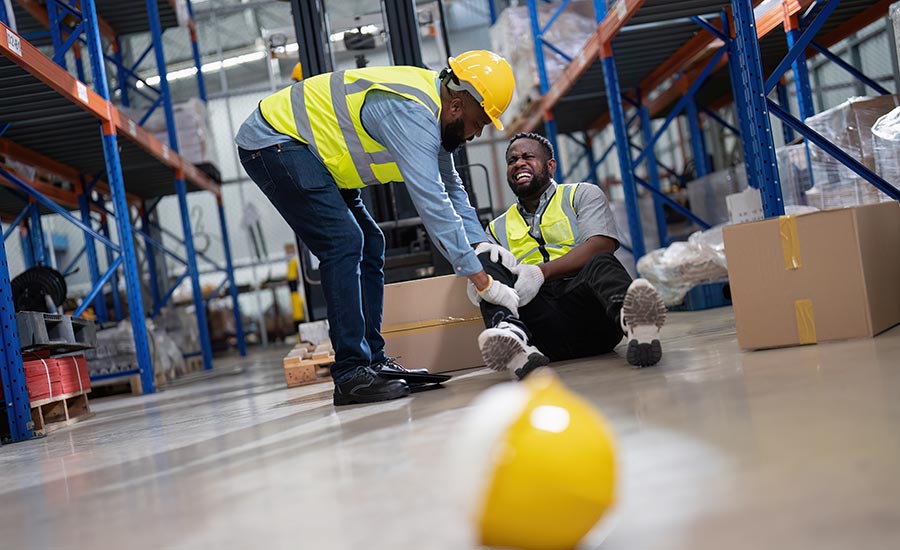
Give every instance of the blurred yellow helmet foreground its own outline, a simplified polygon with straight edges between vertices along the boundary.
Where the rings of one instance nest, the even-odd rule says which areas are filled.
[[[496,393],[493,406],[490,398],[481,400],[472,415],[480,414],[483,423],[499,422],[506,424],[499,429],[488,429],[492,434],[481,500],[476,506],[476,522],[481,544],[526,549],[573,549],[597,523],[613,504],[615,495],[615,448],[611,431],[597,410],[566,388],[550,370],[534,372],[512,392],[507,389]],[[491,412],[501,402],[505,410],[498,415]]]

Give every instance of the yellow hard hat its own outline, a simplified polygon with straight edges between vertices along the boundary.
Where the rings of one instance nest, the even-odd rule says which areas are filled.
[[[498,130],[503,130],[503,125],[499,118],[507,108],[512,98],[515,85],[515,81],[511,67],[505,59],[497,54],[486,50],[472,50],[448,59],[449,66],[454,76],[459,80],[462,87],[471,93],[480,104]]]
[[[543,369],[533,372],[524,382],[492,388],[473,406],[468,425],[466,453],[479,458],[479,463],[468,470],[458,482],[465,483],[475,470],[481,484],[476,493],[474,514],[481,545],[527,549],[572,549],[579,543],[613,505],[616,485],[615,446],[611,431],[598,411],[564,386],[552,371]]]
[[[299,61],[294,67],[291,74],[291,80],[298,82],[303,80],[302,64]]]

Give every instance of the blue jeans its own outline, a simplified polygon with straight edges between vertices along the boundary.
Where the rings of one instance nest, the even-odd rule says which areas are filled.
[[[288,142],[254,151],[238,149],[241,162],[248,175],[259,187],[302,241],[320,261],[321,282],[327,305],[330,337],[335,350],[335,362],[331,370],[333,379],[339,383],[349,379],[357,367],[377,364],[385,360],[384,340],[380,333],[383,312],[385,239],[380,229],[365,208],[358,189],[340,189],[321,160],[300,142]]]

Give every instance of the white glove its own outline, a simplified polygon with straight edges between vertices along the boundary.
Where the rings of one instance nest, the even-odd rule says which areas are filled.
[[[489,286],[484,291],[476,291],[479,297],[487,302],[507,308],[511,312],[513,316],[518,316],[518,311],[519,297],[514,289],[496,280],[489,276],[490,282]]]
[[[479,307],[482,299],[478,292],[476,287],[472,281],[468,279],[467,284],[467,295],[470,301],[474,306]]]
[[[519,307],[524,306],[530,302],[538,293],[545,280],[542,271],[539,266],[528,264],[521,264],[510,270],[518,276],[515,285],[515,290],[519,297]]]
[[[516,257],[508,250],[499,245],[488,242],[483,242],[478,244],[475,250],[476,255],[479,255],[490,250],[490,261],[494,263],[499,263],[511,271],[518,264]]]

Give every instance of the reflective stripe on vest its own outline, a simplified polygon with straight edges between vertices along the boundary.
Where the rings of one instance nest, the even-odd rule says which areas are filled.
[[[259,104],[262,115],[275,130],[307,144],[325,164],[339,186],[343,188],[353,188],[404,180],[391,154],[365,131],[360,119],[360,113],[367,93],[373,90],[387,91],[417,102],[429,109],[435,119],[439,119],[441,102],[437,84],[437,72],[411,67],[373,67],[324,74],[305,79],[266,98]]]
[[[520,213],[516,204],[512,205],[505,213],[494,220],[489,225],[491,233],[500,245],[512,252],[520,263],[535,265],[553,260],[563,256],[575,246],[578,239],[576,214],[574,208],[574,196],[578,184],[560,184],[540,218],[540,241],[530,235],[530,228]]]

